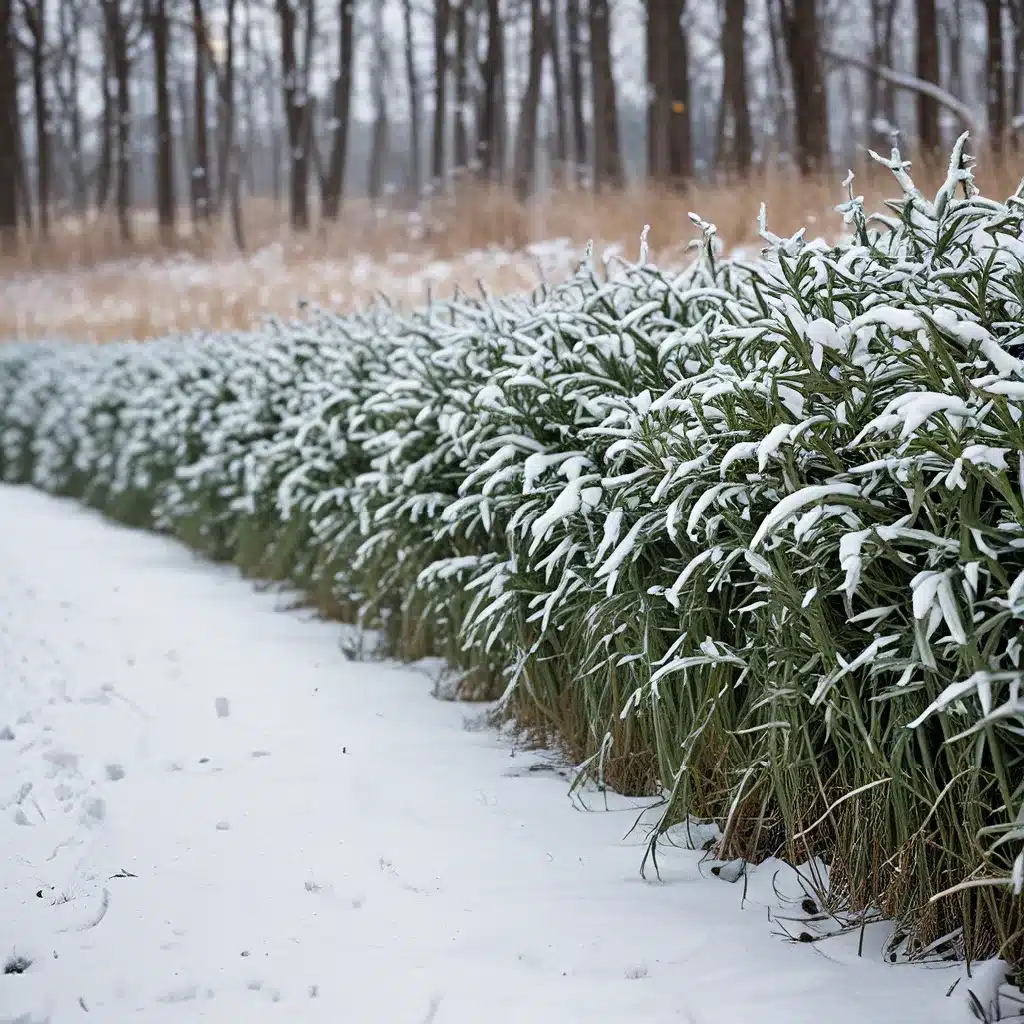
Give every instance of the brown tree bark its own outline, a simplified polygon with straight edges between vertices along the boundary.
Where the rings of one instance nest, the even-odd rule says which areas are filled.
[[[377,200],[382,193],[384,165],[387,158],[388,139],[387,74],[387,58],[386,43],[380,5],[375,8],[374,34],[375,54],[373,74],[373,89],[375,112],[368,172],[368,195],[373,200]]]
[[[331,220],[337,220],[344,191],[351,104],[354,51],[353,17],[354,13],[354,0],[339,0],[339,61],[338,74],[334,82],[331,133],[332,141],[324,197],[325,216]]]
[[[722,106],[728,139],[722,139],[718,155],[720,164],[742,176],[749,174],[751,168],[753,144],[747,88],[745,33],[746,0],[725,0],[725,18],[722,34],[723,67]]]
[[[488,24],[487,51],[483,69],[483,89],[482,106],[477,143],[477,160],[481,179],[488,181],[500,181],[503,176],[504,152],[504,118],[502,85],[504,56],[503,27],[501,20],[499,0],[487,0]]]
[[[48,18],[46,0],[23,0],[22,5],[23,18],[30,36],[29,55],[31,70],[36,150],[36,194],[39,232],[45,238],[49,238],[52,161],[52,140],[50,132],[50,115],[46,93],[47,37]]]
[[[1002,0],[985,0],[987,50],[986,55],[986,103],[989,143],[994,153],[999,154],[1003,152],[1007,127],[1003,23],[1002,19],[1003,7]]]
[[[561,45],[561,31],[558,0],[550,0],[545,25],[548,52],[551,62],[555,124],[553,163],[553,177],[556,185],[564,185],[569,145],[568,141],[569,131],[566,109],[566,99],[565,78]]]
[[[209,143],[206,103],[208,80],[205,20],[202,0],[192,0],[194,62],[193,101],[193,128],[195,138],[190,182],[191,186],[193,215],[200,224],[209,220],[211,213],[211,201]]]
[[[132,190],[131,136],[132,116],[130,86],[130,60],[127,19],[120,0],[102,0],[106,32],[110,48],[111,69],[115,83],[116,105],[114,113],[114,160],[116,164],[116,208],[120,234],[123,241],[131,241],[133,237],[131,220]]]
[[[19,127],[16,91],[16,57],[14,33],[13,0],[0,0],[0,246],[6,253],[17,249],[18,214],[17,161]]]
[[[566,18],[567,44],[569,60],[569,88],[573,137],[573,151],[576,177],[578,183],[588,163],[588,152],[586,128],[584,112],[583,63],[583,47],[581,36],[580,0],[566,0]]]
[[[96,171],[96,208],[101,211],[105,209],[109,201],[113,162],[112,151],[112,138],[115,118],[114,109],[115,99],[111,84],[113,80],[111,50],[109,33],[104,30],[101,92],[102,96],[102,105],[100,139],[100,150]]]
[[[895,19],[897,0],[871,0],[871,36],[872,40],[871,61],[874,68],[892,68]],[[888,143],[888,134],[895,126],[895,91],[891,83],[877,75],[872,75],[870,81],[868,120],[871,136],[877,135],[876,127],[883,119],[887,127],[886,139]]]
[[[87,195],[81,106],[79,101],[80,87],[80,48],[82,32],[82,15],[80,9],[70,4],[62,4],[59,9],[58,25],[60,38],[61,73],[54,76],[55,89],[61,106],[63,118],[63,132],[67,149],[73,210],[83,215],[87,208]]]
[[[1015,149],[1020,149],[1020,132],[1017,120],[1024,112],[1024,0],[1011,0],[1010,6],[1012,33],[1012,42],[1011,49],[1012,57],[1010,98],[1011,140]]]
[[[442,188],[445,173],[445,141],[447,118],[447,85],[448,67],[447,44],[451,15],[450,0],[436,0],[434,27],[434,106],[431,171],[434,188]]]
[[[939,48],[936,0],[916,0],[917,34],[917,78],[939,85]],[[927,162],[935,162],[939,157],[941,145],[938,104],[934,98],[919,92],[917,99],[918,141],[923,159]]]
[[[674,187],[681,190],[693,179],[693,157],[691,115],[691,93],[689,75],[689,41],[683,28],[682,21],[686,0],[668,0],[668,16],[665,27],[665,49],[669,56],[667,82],[669,90],[670,106],[669,112],[668,181]]]
[[[291,0],[276,0],[281,35],[282,85],[283,101],[288,139],[290,176],[290,220],[292,229],[305,232],[310,227],[309,204],[309,176],[310,172],[308,78],[314,30],[314,0],[305,0],[305,21],[304,58],[300,66],[297,46],[298,10]]]
[[[240,251],[245,249],[245,238],[240,195],[241,179],[237,139],[236,94],[236,56],[235,35],[237,8],[237,0],[225,0],[225,42],[223,66],[218,78],[218,124],[219,136],[217,209],[221,210],[228,201],[234,243]]]
[[[523,203],[532,193],[535,183],[538,114],[540,101],[541,77],[546,45],[546,34],[541,0],[530,0],[530,39],[528,81],[520,105],[520,113],[517,131],[513,178],[516,196]]]
[[[412,26],[412,0],[403,0],[404,44],[405,63],[409,108],[410,149],[409,158],[409,191],[413,198],[418,200],[422,192],[422,173],[421,169],[422,147],[420,128],[421,118],[419,88],[415,65]]]
[[[455,15],[456,57],[455,80],[455,103],[453,151],[453,167],[458,174],[464,172],[469,162],[469,133],[466,115],[469,98],[467,73],[468,49],[468,24],[467,9],[469,4],[465,0],[457,5]]]
[[[646,67],[648,102],[647,111],[647,173],[649,178],[656,181],[663,181],[667,174],[668,132],[670,105],[667,86],[667,64],[664,37],[667,10],[665,0],[647,0],[645,41],[646,45]]]
[[[166,243],[173,242],[176,226],[176,208],[174,178],[173,141],[168,73],[168,58],[170,31],[166,0],[153,0],[147,6],[147,20],[152,40],[156,102],[156,186],[158,222],[162,239]]]
[[[624,175],[619,138],[616,86],[611,62],[610,41],[610,13],[608,0],[590,0],[589,9],[590,54],[594,136],[594,186],[597,191],[606,185],[616,189],[624,187]]]
[[[828,113],[823,61],[820,43],[820,25],[818,11],[818,0],[779,0],[783,30],[791,72],[794,101],[796,160],[801,175],[808,177],[825,169],[829,161],[829,136]]]

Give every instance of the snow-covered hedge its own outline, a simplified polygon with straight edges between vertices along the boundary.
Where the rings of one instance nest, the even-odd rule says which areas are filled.
[[[467,693],[503,694],[521,722],[550,731],[609,785],[668,791],[664,826],[687,814],[719,821],[722,856],[824,855],[831,865],[832,899],[896,917],[919,949],[945,936],[942,948],[1020,958],[1024,945],[1024,709],[1020,667],[1024,621],[1024,362],[1024,189],[1003,204],[977,195],[961,139],[935,200],[918,193],[897,153],[889,163],[903,194],[884,217],[868,218],[848,182],[850,240],[838,246],[772,237],[760,261],[720,260],[709,224],[690,268],[669,274],[642,260],[514,299],[461,296],[407,316],[381,305],[361,315],[269,324],[257,333],[202,335],[97,347],[16,344],[0,350],[0,474],[81,499],[128,523],[169,531],[212,556],[307,589],[321,607],[380,628],[397,656],[444,655]]]

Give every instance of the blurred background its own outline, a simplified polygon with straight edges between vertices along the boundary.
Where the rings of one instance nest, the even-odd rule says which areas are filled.
[[[290,312],[299,298],[341,307],[367,301],[378,289],[409,302],[478,281],[506,291],[569,272],[587,241],[634,256],[646,222],[657,258],[675,260],[692,237],[691,210],[714,222],[726,247],[757,246],[757,207],[765,200],[773,231],[836,235],[843,227],[834,210],[847,169],[857,172],[855,188],[877,206],[893,189],[891,175],[868,156],[898,143],[923,188],[938,184],[952,140],[969,129],[983,187],[1004,196],[1018,187],[1024,93],[1024,0],[0,0],[0,336],[149,334],[181,327],[244,325],[264,312]]]

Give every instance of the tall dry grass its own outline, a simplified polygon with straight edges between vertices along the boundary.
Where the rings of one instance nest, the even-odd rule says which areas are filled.
[[[265,199],[251,199],[243,209],[248,253],[238,254],[225,221],[195,230],[184,211],[177,239],[171,248],[161,241],[153,212],[141,211],[132,219],[133,239],[124,241],[112,216],[58,219],[49,240],[24,238],[18,252],[0,257],[0,339],[58,337],[98,341],[127,337],[145,338],[193,328],[245,328],[269,314],[290,316],[303,301],[343,311],[361,307],[382,292],[401,305],[417,305],[430,293],[440,296],[481,284],[501,294],[531,287],[543,277],[557,280],[569,273],[589,239],[601,250],[636,251],[642,226],[649,223],[651,254],[665,266],[681,259],[695,233],[691,211],[714,223],[727,250],[758,245],[757,213],[765,201],[771,229],[781,235],[806,227],[809,234],[836,238],[844,228],[834,207],[842,197],[837,173],[806,181],[775,169],[739,181],[696,185],[681,194],[650,185],[608,194],[562,189],[520,204],[507,188],[464,187],[453,195],[429,197],[412,209],[398,201],[387,208],[351,201],[336,223],[319,222],[307,235],[290,232],[284,207]],[[1015,153],[1006,159],[982,158],[977,180],[986,195],[1008,196],[1016,189],[1024,164]],[[888,173],[867,163],[858,171],[857,186],[870,210],[880,208],[892,183]],[[916,176],[924,192],[939,187],[944,169],[922,168]]]

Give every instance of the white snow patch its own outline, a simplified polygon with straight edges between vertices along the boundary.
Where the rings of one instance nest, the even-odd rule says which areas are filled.
[[[775,861],[747,871],[744,885],[718,885],[697,852],[666,842],[660,854],[661,882],[646,883],[638,876],[646,830],[630,831],[643,802],[585,792],[586,812],[569,804],[564,777],[534,769],[549,763],[487,729],[466,729],[467,707],[431,699],[431,681],[415,669],[347,661],[339,653],[339,627],[281,610],[281,597],[256,592],[229,570],[203,564],[171,541],[106,525],[94,515],[24,489],[0,488],[0,720],[14,737],[0,745],[0,913],[5,954],[29,961],[24,973],[0,976],[0,1020],[187,1022],[337,1021],[546,1022],[778,1021],[787,1024],[950,1024],[963,1019],[963,1001],[944,997],[958,970],[893,968],[880,961],[884,935],[872,926],[857,957],[858,935],[830,939],[824,948],[780,941],[780,922],[801,910],[794,871]],[[797,903],[776,914],[787,885]]]

